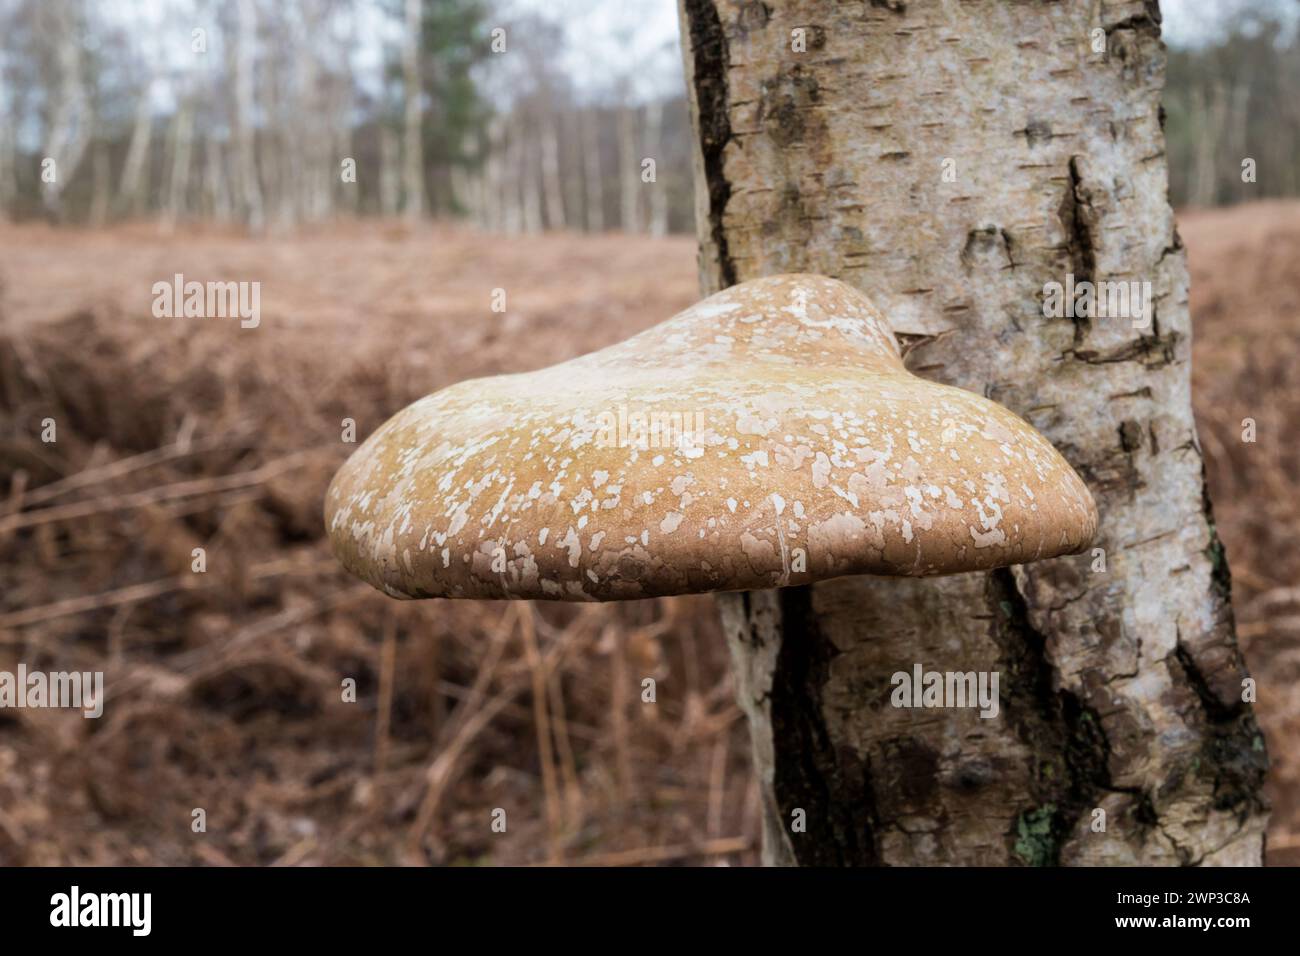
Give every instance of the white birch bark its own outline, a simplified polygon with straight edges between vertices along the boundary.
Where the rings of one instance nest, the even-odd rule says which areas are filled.
[[[122,212],[129,214],[139,214],[143,202],[143,174],[147,163],[152,133],[153,112],[151,98],[153,83],[152,78],[143,85],[136,105],[131,134],[118,188],[117,205]]]
[[[42,181],[43,198],[47,209],[55,216],[61,216],[61,196],[76,173],[92,137],[93,123],[90,103],[83,80],[80,41],[83,33],[77,24],[78,4],[64,0],[40,11],[49,18],[42,23],[53,43],[57,63],[58,87],[54,94],[55,102],[46,127],[42,159],[52,159],[55,163],[55,177]]]
[[[1250,705],[1243,702],[1244,665],[1235,639],[1226,562],[1213,525],[1190,403],[1188,271],[1168,201],[1160,102],[1165,60],[1155,3],[1006,4],[997,0],[758,4],[719,0],[680,0],[696,137],[697,211],[703,292],[769,273],[808,271],[842,278],[869,293],[909,345],[908,366],[926,377],[981,392],[1018,412],[1049,437],[1090,484],[1103,518],[1094,553],[987,573],[921,580],[860,577],[721,600],[766,809],[765,858],[773,863],[1259,864],[1267,809],[1261,791],[1267,760]],[[999,671],[1002,707],[998,720],[956,710],[890,707],[891,675],[918,663],[933,671]],[[1151,281],[1155,302],[1148,329],[1122,319],[1071,320],[1044,317],[1044,285],[1075,279]],[[1104,30],[1106,55],[1091,53],[1092,29]],[[790,830],[794,810],[806,813],[806,833]],[[805,53],[791,49],[795,29],[804,30]]]

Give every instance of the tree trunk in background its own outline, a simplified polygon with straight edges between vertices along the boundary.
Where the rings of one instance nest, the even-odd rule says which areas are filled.
[[[335,158],[333,174],[334,183],[333,187],[337,195],[336,205],[345,211],[346,215],[355,217],[361,215],[360,192],[359,182],[344,182],[342,178],[342,169],[341,162],[345,158],[357,159],[352,129],[344,124],[338,124],[335,133]],[[349,105],[348,110],[350,115],[351,109]]]
[[[542,170],[547,226],[552,229],[563,229],[566,224],[559,159],[558,127],[559,115],[551,109],[539,117],[542,154]]]
[[[1216,83],[1212,89],[1210,98],[1207,104],[1204,88],[1198,89],[1198,110],[1202,118],[1202,134],[1198,142],[1194,189],[1191,199],[1194,206],[1207,207],[1213,205],[1216,193],[1217,181],[1216,161],[1227,117],[1228,98],[1226,88],[1220,83]]]
[[[58,3],[40,9],[43,14],[48,9],[49,22],[44,25],[57,40],[58,92],[46,127],[42,159],[49,158],[56,162],[56,176],[52,182],[42,181],[43,197],[47,209],[56,219],[62,216],[61,197],[77,170],[92,138],[93,118],[82,75],[82,60],[77,21],[81,6],[71,3]]]
[[[502,223],[503,231],[509,234],[518,234],[523,227],[522,183],[520,173],[521,151],[519,126],[517,118],[505,135],[505,150],[502,180]]]
[[[17,182],[16,178],[17,154],[14,131],[16,127],[16,109],[9,104],[9,93],[5,85],[5,71],[0,70],[0,222],[7,220],[17,194]]]
[[[421,96],[419,80],[419,64],[421,13],[421,0],[405,0],[405,32],[402,51],[404,106],[403,181],[403,211],[406,218],[412,220],[420,218],[424,214],[425,204],[423,174],[423,156],[421,134]]]
[[[537,233],[542,230],[542,205],[540,177],[541,173],[537,159],[537,150],[529,140],[530,128],[521,116],[516,119],[515,129],[517,144],[516,161],[513,167],[513,174],[518,178],[522,191],[522,207],[524,232]]]
[[[172,124],[169,155],[170,163],[166,204],[163,213],[163,223],[166,228],[173,228],[177,221],[186,214],[192,159],[194,105],[187,92],[178,105]]]
[[[580,113],[585,189],[586,230],[593,232],[603,232],[605,227],[603,205],[602,172],[599,151],[599,110],[594,108]]]
[[[559,131],[559,159],[561,168],[566,173],[561,178],[562,193],[566,212],[566,224],[568,228],[582,230],[585,225],[585,191],[586,187],[582,151],[581,109],[572,107],[557,113],[557,127]]]
[[[105,141],[99,140],[92,148],[92,197],[87,222],[96,229],[102,227],[106,221],[111,190],[110,179],[111,166],[108,145]]]
[[[265,220],[261,185],[256,155],[253,121],[254,103],[254,87],[253,66],[257,32],[256,9],[252,0],[238,0],[238,37],[235,47],[235,126],[234,133],[236,153],[236,192],[242,213],[251,228],[255,230],[261,229]]]
[[[500,114],[493,114],[488,122],[486,136],[486,155],[484,160],[482,192],[483,225],[489,230],[499,232],[504,230],[504,207],[503,142],[505,134],[505,118]]]
[[[225,170],[224,149],[216,139],[211,136],[206,136],[204,146],[205,151],[204,166],[204,192],[209,214],[216,223],[227,223],[231,217],[231,203]]]
[[[329,120],[332,105],[327,98],[328,80],[314,44],[300,43],[294,45],[293,70],[295,75],[290,110],[285,127],[293,138],[291,150],[298,167],[288,182],[290,194],[295,196],[294,221],[316,222],[327,218],[332,214],[334,168]],[[304,19],[302,28],[307,36],[316,36],[325,32],[321,7],[306,3],[300,10]]]
[[[1190,404],[1186,260],[1168,203],[1159,106],[1165,63],[1155,3],[1007,4],[994,0],[769,4],[681,0],[686,68],[696,129],[697,209],[704,292],[766,274],[807,271],[836,276],[867,292],[894,322],[914,372],[984,394],[1018,412],[1049,437],[1090,484],[1103,518],[1094,553],[979,574],[915,580],[861,577],[721,599],[765,805],[765,860],[786,864],[1117,864],[1260,863],[1266,812],[1261,790],[1267,760],[1251,708],[1241,700],[1244,666],[1236,644],[1223,549],[1216,538]],[[1079,279],[1150,280],[1155,298],[1151,328],[1137,331],[1130,320],[1043,318],[1044,285],[1068,274]],[[966,709],[905,710],[890,706],[891,675],[917,664],[936,671],[998,671],[1002,712],[989,721]],[[1106,31],[1108,53],[1090,53],[1090,30]],[[790,832],[795,809],[806,812],[806,833]],[[791,51],[795,28],[805,30],[806,53]],[[946,158],[955,161],[956,182],[943,181]]]
[[[647,185],[650,189],[650,232],[652,236],[661,237],[667,234],[667,185],[658,181],[658,173],[663,170],[662,137],[664,103],[662,99],[656,98],[647,105],[646,134],[646,149],[648,156],[652,157],[656,164],[656,181]]]
[[[12,137],[8,132],[9,127],[5,126],[4,134],[0,136],[0,221],[4,221],[9,216],[9,212],[13,207],[17,193],[16,170],[16,153]]]
[[[152,130],[152,79],[143,85],[136,107],[132,131],[119,183],[117,203],[120,212],[137,215],[142,205],[143,172],[147,161]]]
[[[396,133],[387,125],[381,125],[379,131],[379,153],[380,159],[379,182],[380,212],[383,216],[390,217],[397,214],[400,200],[400,174],[398,154],[399,150]]]
[[[640,205],[640,158],[637,154],[636,117],[636,107],[624,104],[620,107],[618,118],[619,146],[620,224],[623,232],[636,233],[641,232]]]

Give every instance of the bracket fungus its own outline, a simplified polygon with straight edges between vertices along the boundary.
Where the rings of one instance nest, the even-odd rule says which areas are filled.
[[[370,436],[336,474],[327,492],[325,518],[334,551],[348,570],[393,596],[604,601],[700,592],[766,589],[860,574],[921,576],[980,570],[1078,552],[1089,544],[1098,524],[1095,504],[1083,481],[1044,437],[1012,412],[974,393],[924,380],[906,370],[889,323],[862,293],[835,279],[797,273],[763,278],[733,286],[620,344],[538,371],[463,381],[407,406]]]

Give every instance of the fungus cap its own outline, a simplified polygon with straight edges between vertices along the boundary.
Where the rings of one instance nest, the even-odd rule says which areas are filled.
[[[840,281],[813,275],[780,275],[733,286],[620,344],[535,372],[462,381],[411,404],[373,433],[336,474],[327,492],[325,518],[334,551],[348,570],[395,597],[610,600],[803,584],[844,575],[934,575],[1022,563],[1083,550],[1096,532],[1097,512],[1087,487],[1046,439],[1012,412],[971,392],[922,380],[905,369],[891,328],[866,296]]]

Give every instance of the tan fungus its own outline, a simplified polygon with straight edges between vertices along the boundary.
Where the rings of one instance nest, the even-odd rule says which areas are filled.
[[[395,597],[520,598],[597,601],[724,590],[763,589],[855,574],[933,575],[1016,564],[1083,550],[1096,532],[1097,511],[1086,485],[1044,437],[1010,411],[973,393],[919,379],[904,368],[890,325],[864,295],[840,281],[813,275],[780,275],[737,285],[620,344],[535,372],[464,381],[417,401],[384,424],[347,460],[328,488],[325,519],[334,550],[347,569]]]

